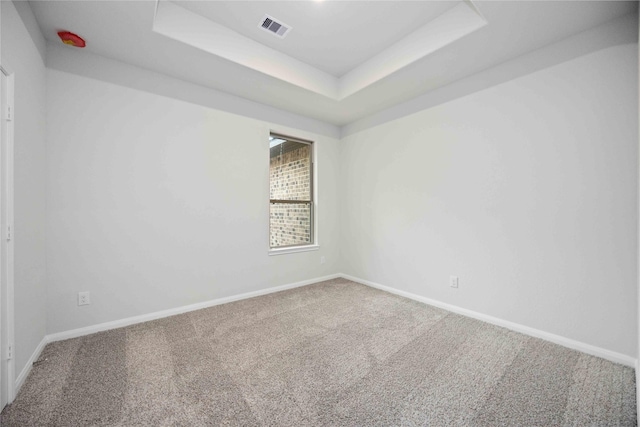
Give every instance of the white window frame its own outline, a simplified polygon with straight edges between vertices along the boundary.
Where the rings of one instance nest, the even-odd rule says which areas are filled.
[[[311,171],[312,175],[311,184],[311,191],[312,195],[311,200],[312,232],[312,243],[300,245],[270,248],[270,217],[269,218],[267,229],[269,250],[268,251],[269,256],[279,255],[302,252],[313,251],[319,250],[320,247],[318,239],[319,234],[318,231],[319,224],[318,205],[318,173],[317,150],[317,142],[310,139],[295,136],[291,136],[286,132],[282,132],[271,129],[268,134],[268,137],[275,135],[284,137],[293,141],[297,141],[310,144],[311,146]],[[267,199],[267,212],[269,216],[271,199]],[[267,172],[269,186],[271,182],[270,169],[268,168]],[[270,162],[270,156],[267,160]],[[269,141],[269,137],[265,140]]]

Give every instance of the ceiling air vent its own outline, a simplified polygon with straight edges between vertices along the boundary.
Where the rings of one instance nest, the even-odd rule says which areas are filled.
[[[260,22],[259,25],[260,28],[273,34],[281,38],[284,38],[292,28],[289,25],[285,24],[281,21],[277,20],[269,15],[265,15]]]

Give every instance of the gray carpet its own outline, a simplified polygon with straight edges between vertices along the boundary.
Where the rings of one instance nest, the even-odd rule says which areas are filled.
[[[335,280],[47,345],[14,403],[3,410],[1,423],[6,426],[206,426],[233,425],[248,426],[558,426],[636,426],[635,370],[566,348],[341,279]]]

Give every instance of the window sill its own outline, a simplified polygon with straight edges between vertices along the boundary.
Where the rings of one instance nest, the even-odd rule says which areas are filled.
[[[315,244],[314,245],[296,246],[289,247],[283,248],[270,249],[268,253],[269,256],[279,255],[292,253],[312,251],[319,250],[319,245]]]

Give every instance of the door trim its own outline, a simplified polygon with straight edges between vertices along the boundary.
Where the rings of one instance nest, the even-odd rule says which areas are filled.
[[[12,403],[15,398],[15,366],[14,289],[14,176],[14,129],[15,117],[14,88],[15,74],[0,64],[0,71],[6,78],[6,104],[11,107],[11,121],[6,121],[6,111],[2,112],[3,131],[0,136],[1,144],[0,148],[5,148],[4,153],[0,151],[0,156],[4,154],[4,158],[0,158],[0,191],[6,194],[6,205],[0,207],[6,214],[6,227],[0,234],[0,251],[5,253],[4,262],[0,263],[0,273],[4,270],[4,274],[0,274],[0,278],[5,278],[4,283],[0,283],[0,298],[6,294],[6,301],[0,305],[0,309],[4,306],[6,313],[0,313],[0,322],[6,321],[6,348],[0,349],[0,360],[7,360],[7,389],[2,391],[7,395],[7,403]]]

